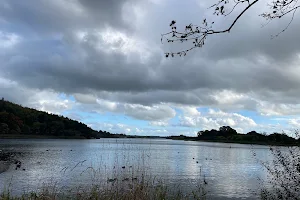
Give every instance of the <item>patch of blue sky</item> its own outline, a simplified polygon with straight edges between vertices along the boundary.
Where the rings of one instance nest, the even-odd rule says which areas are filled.
[[[235,112],[243,116],[248,117],[252,119],[256,122],[258,123],[261,122],[270,121],[270,117],[261,115],[258,113],[253,111],[245,110],[241,110],[237,112]]]
[[[72,95],[68,95],[64,93],[59,93],[58,98],[62,100],[68,100],[73,102],[77,101],[75,99]]]
[[[178,124],[180,121],[179,117],[182,115],[183,115],[183,111],[180,109],[174,108],[174,109],[176,113],[175,117],[171,118],[168,123],[169,123],[170,126],[174,126]]]
[[[198,107],[197,109],[201,114],[208,113],[209,109],[212,109],[208,107]]]

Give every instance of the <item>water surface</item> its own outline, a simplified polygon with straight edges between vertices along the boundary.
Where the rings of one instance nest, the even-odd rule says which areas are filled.
[[[209,194],[209,199],[256,199],[259,197],[255,194],[259,191],[259,179],[266,179],[266,173],[257,159],[264,160],[270,160],[270,156],[269,146],[220,143],[213,143],[193,141],[179,141],[163,139],[111,139],[89,140],[15,139],[4,139],[0,141],[0,150],[7,151],[24,152],[19,158],[22,162],[22,170],[15,170],[15,166],[11,165],[8,171],[0,174],[0,190],[9,187],[13,188],[13,193],[18,194],[28,191],[36,190],[45,184],[55,184],[60,187],[64,187],[68,188],[80,185],[87,185],[96,181],[117,177],[119,173],[123,176],[130,175],[137,176],[132,173],[138,171],[153,176],[162,178],[171,186],[180,184],[181,190],[189,190],[199,183],[203,183],[203,178],[207,183],[206,187]],[[256,154],[255,158],[252,153]]]

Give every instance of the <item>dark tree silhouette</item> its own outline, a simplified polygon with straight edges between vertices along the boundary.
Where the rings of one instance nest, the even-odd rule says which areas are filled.
[[[117,137],[117,135],[104,131],[96,131],[84,124],[80,122],[61,116],[55,115],[29,108],[23,107],[8,101],[6,101],[2,98],[0,105],[0,138],[4,135],[43,135],[54,136],[64,138],[89,138],[112,137]]]
[[[213,15],[220,16],[227,16],[231,14],[234,10],[242,8],[238,13],[238,14],[229,26],[229,27],[223,30],[215,30],[213,26],[214,22],[206,18],[202,20],[202,25],[196,25],[192,24],[186,25],[183,31],[178,30],[175,19],[170,22],[171,31],[161,35],[161,42],[165,41],[170,43],[179,42],[183,42],[192,41],[192,46],[188,48],[181,51],[175,52],[166,52],[165,55],[167,57],[174,57],[175,55],[184,56],[190,51],[196,48],[202,47],[205,43],[205,41],[210,35],[224,33],[229,33],[232,29],[238,20],[250,9],[258,2],[264,0],[220,0],[208,8],[213,10]],[[275,19],[279,19],[291,13],[291,19],[287,26],[274,36],[271,37],[276,37],[287,29],[293,20],[296,12],[300,6],[299,0],[274,0],[267,5],[268,11],[265,12],[259,15],[267,20],[267,24],[271,21]]]

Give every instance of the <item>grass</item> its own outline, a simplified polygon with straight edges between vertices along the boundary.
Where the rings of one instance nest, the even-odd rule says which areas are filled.
[[[74,189],[67,191],[62,192],[62,190],[54,185],[50,186],[45,186],[40,189],[40,191],[25,193],[20,196],[13,196],[9,190],[5,190],[0,196],[0,200],[49,200],[47,199],[55,200],[62,199],[62,200],[66,199],[89,200],[87,199],[110,200],[155,200],[174,199],[178,200],[185,199],[206,199],[206,193],[203,185],[199,185],[197,189],[188,194],[181,191],[180,185],[174,188],[168,187],[163,180],[159,180],[154,177],[139,177],[136,179],[122,179],[118,177],[114,179],[108,180],[97,185],[93,184],[89,186],[78,187]]]

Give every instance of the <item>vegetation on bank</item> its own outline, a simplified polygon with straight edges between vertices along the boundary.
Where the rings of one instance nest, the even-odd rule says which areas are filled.
[[[263,187],[261,191],[261,199],[266,200],[288,199],[293,200],[300,200],[300,146],[295,146],[286,148],[275,147],[271,147],[270,150],[272,152],[273,158],[271,162],[261,161],[261,163],[267,172],[267,178],[262,184],[267,186]]]
[[[229,126],[222,126],[217,130],[213,129],[209,131],[210,130],[200,131],[198,132],[197,137],[188,137],[183,135],[179,136],[171,136],[167,138],[169,139],[186,140],[202,141],[217,142],[240,143],[249,144],[254,144],[275,145],[282,145],[286,146],[295,145],[300,145],[300,141],[299,137],[298,139],[291,137],[284,133],[273,133],[269,135],[265,134],[258,133],[255,131],[248,132],[247,134],[241,134],[237,133],[237,131]]]
[[[154,179],[150,180],[144,180],[140,182],[131,180],[126,182],[122,181],[109,182],[104,185],[106,186],[92,185],[91,184],[90,188],[77,188],[76,191],[72,191],[68,193],[59,192],[59,188],[53,187],[46,187],[42,188],[40,192],[32,192],[26,193],[20,196],[16,196],[12,195],[9,191],[5,191],[0,194],[0,200],[44,200],[49,199],[56,200],[65,199],[88,200],[155,200],[164,200],[166,199],[183,200],[193,199],[198,200],[203,200],[207,199],[205,190],[203,186],[199,186],[196,190],[189,193],[185,193],[181,191],[180,187],[175,188],[171,188],[162,182]]]
[[[61,116],[29,108],[24,107],[5,100],[2,98],[0,102],[0,134],[1,138],[30,138],[34,137],[41,138],[90,138],[113,137],[120,137],[120,135],[112,134],[106,131],[96,131],[92,129],[86,125],[80,122]]]

